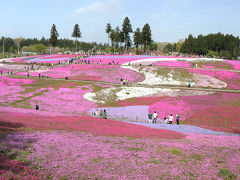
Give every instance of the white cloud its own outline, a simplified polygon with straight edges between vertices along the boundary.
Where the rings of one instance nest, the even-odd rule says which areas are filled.
[[[74,11],[73,16],[75,16],[79,14],[96,13],[107,13],[108,11],[112,11],[112,10],[120,7],[121,0],[106,0],[102,1],[96,1],[91,4],[90,4],[85,7],[78,8],[78,9]]]

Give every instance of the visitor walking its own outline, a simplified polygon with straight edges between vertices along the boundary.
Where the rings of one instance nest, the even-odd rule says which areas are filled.
[[[126,85],[128,85],[128,80],[126,78]]]
[[[172,124],[173,119],[173,115],[171,114],[170,113],[169,120],[169,124]]]
[[[103,118],[106,119],[107,119],[107,113],[105,109],[104,108],[103,114]]]
[[[154,111],[153,118],[153,123],[157,123],[157,120],[158,116],[156,112],[157,111]]]
[[[100,118],[103,118],[103,112],[104,111],[100,110]]]
[[[123,83],[123,78],[120,79],[121,83],[122,85]]]
[[[153,116],[151,112],[149,112],[148,115],[148,123],[152,123],[152,118]]]
[[[94,112],[95,117],[98,117],[98,109],[96,109],[95,114]]]
[[[176,121],[178,126],[179,125],[179,121],[180,117],[179,112],[176,116]]]
[[[36,110],[39,110],[39,106],[37,104],[36,106]]]
[[[40,79],[41,75],[41,74],[39,73],[38,75]]]
[[[191,86],[191,82],[189,80],[188,85],[189,89]]]
[[[164,123],[167,124],[168,122],[167,117],[164,117]]]

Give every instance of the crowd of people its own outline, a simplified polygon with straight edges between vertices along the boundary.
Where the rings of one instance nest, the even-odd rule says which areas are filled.
[[[150,111],[148,114],[148,123],[157,123],[158,115],[156,111],[154,111],[153,115]],[[164,117],[164,123],[167,124],[173,124],[173,120],[174,118],[173,114],[170,114],[167,119],[167,117]],[[179,125],[180,115],[178,114],[180,113],[176,114],[176,121],[177,125]]]
[[[121,84],[124,85],[128,85],[129,81],[126,79],[121,78],[120,81]]]
[[[97,117],[105,119],[107,119],[107,113],[105,109],[104,110],[100,110],[100,112],[97,108],[96,111],[92,113],[93,118],[94,117]]]

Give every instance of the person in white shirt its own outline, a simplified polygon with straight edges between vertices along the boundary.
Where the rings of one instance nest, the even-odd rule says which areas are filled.
[[[158,116],[156,112],[157,111],[154,111],[153,118],[153,123],[157,123],[157,120]]]
[[[171,114],[170,113],[169,120],[169,124],[172,124],[173,119],[173,115]]]

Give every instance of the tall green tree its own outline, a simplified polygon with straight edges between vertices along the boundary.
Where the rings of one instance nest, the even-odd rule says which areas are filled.
[[[121,31],[118,25],[115,29],[115,47],[118,48],[119,48],[119,44],[121,41]]]
[[[76,44],[76,53],[77,51],[77,42],[78,44],[77,38],[81,38],[82,36],[80,29],[78,24],[75,24],[74,29],[72,35],[72,37],[76,38],[75,42]]]
[[[59,35],[56,29],[55,23],[54,25],[53,23],[51,30],[50,37],[49,41],[51,46],[56,47],[58,40],[57,39]],[[51,50],[51,47],[50,48]]]
[[[111,24],[109,23],[107,23],[106,28],[105,30],[108,35],[108,45],[109,47],[109,43],[110,33],[112,29]]]
[[[130,41],[131,43],[130,38],[130,37],[129,33],[133,32],[132,27],[130,21],[128,17],[126,17],[123,22],[122,27],[122,31],[124,34],[125,45],[126,51],[128,51],[129,43]]]
[[[146,48],[149,47],[150,43],[151,45],[152,40],[151,35],[152,37],[151,30],[151,29],[148,23],[146,24],[145,24],[142,30],[142,39],[144,47],[144,52],[146,52]]]
[[[111,51],[114,52],[114,46],[116,38],[116,33],[114,29],[112,31],[111,29],[110,36],[109,34],[111,41]]]
[[[142,36],[140,28],[137,28],[135,32],[134,33],[134,44],[136,48],[136,54],[140,53],[138,52],[138,48],[142,43]]]

